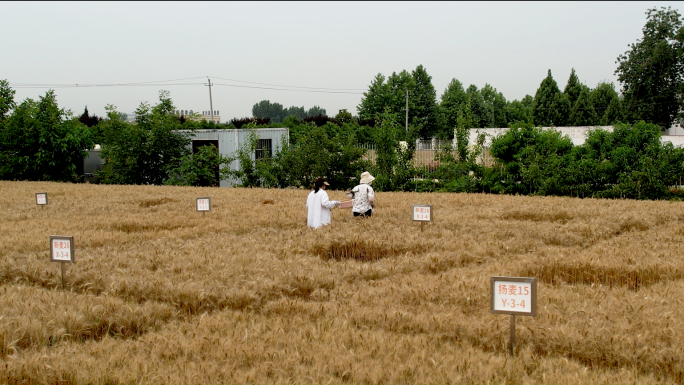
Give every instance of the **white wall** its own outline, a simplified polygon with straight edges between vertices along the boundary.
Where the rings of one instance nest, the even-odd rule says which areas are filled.
[[[562,135],[567,136],[570,138],[574,145],[580,145],[584,143],[586,139],[588,131],[597,129],[601,129],[609,132],[613,132],[613,126],[578,126],[574,127],[542,127],[543,130],[553,130],[560,131]],[[504,134],[510,129],[508,128],[470,128],[469,143],[471,145],[475,143],[479,134],[484,132],[487,136],[485,143],[485,147],[491,146],[492,139],[497,136]],[[683,136],[667,135],[661,136],[661,142],[670,142],[676,147],[684,145],[684,128],[679,127],[677,132],[682,132],[682,134],[676,134]],[[455,147],[458,141],[454,138],[454,145]],[[672,127],[671,129],[667,132],[672,132]]]

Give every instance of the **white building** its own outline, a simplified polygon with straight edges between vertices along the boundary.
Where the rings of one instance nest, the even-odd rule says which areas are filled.
[[[586,141],[587,135],[590,130],[601,129],[609,132],[613,132],[613,126],[577,126],[573,127],[542,127],[543,130],[553,130],[561,132],[561,134],[570,138],[574,145],[581,145]],[[483,147],[490,148],[493,138],[506,133],[510,128],[471,128],[469,134],[469,145],[475,144],[480,133],[485,133],[487,136]],[[663,131],[661,138],[661,142],[670,142],[676,147],[680,147],[684,145],[684,129],[678,124],[672,126],[669,130]],[[457,140],[455,136],[452,146],[457,147]]]

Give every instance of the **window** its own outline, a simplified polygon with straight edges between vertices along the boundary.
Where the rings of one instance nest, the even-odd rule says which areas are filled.
[[[272,155],[272,139],[259,139],[257,145],[257,147],[255,153],[255,159],[270,158]]]

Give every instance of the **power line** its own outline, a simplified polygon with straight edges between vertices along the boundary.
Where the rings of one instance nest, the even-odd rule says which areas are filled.
[[[10,83],[10,87],[19,89],[42,88],[83,88],[106,87],[116,87],[161,86],[182,86],[203,85],[206,83],[167,83],[178,81],[198,79],[203,79],[206,77],[193,77],[167,80],[141,82],[121,83],[99,84],[63,83]],[[352,92],[355,91],[366,91],[363,89],[344,89],[316,87],[294,86],[270,84],[237,80],[218,77],[213,78],[231,81],[251,84],[255,84],[272,87],[253,86],[218,83],[211,84],[229,87],[287,91],[321,93],[340,94],[364,94],[361,92]]]
[[[311,90],[299,89],[288,89],[269,87],[250,86],[218,83],[214,83],[213,85],[218,86],[235,87],[240,88],[261,89],[282,91],[299,92],[323,93],[334,94],[355,94],[360,95],[364,93],[360,92],[340,91]]]
[[[315,87],[293,86],[264,83],[244,81],[213,76],[211,76],[217,79],[225,80],[243,83],[263,85],[277,87],[295,88],[310,89],[318,90],[339,91],[364,91],[367,89],[358,89],[348,88],[350,89],[343,88],[339,89],[337,88]]]
[[[124,86],[136,86],[153,85],[151,86],[159,85],[153,83],[163,83],[204,78],[205,77],[193,77],[189,78],[185,78],[165,80],[140,82],[124,83],[98,84],[63,83],[56,84],[44,83],[9,83],[14,88],[37,88],[54,87],[58,88],[75,87],[101,87]],[[184,83],[182,84],[173,84],[176,85],[194,85],[200,83]]]

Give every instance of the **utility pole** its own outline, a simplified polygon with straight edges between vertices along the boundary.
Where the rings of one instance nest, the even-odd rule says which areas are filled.
[[[406,131],[408,134],[408,89],[406,89],[406,109],[405,107],[406,112],[406,116],[405,125]]]
[[[212,98],[211,89],[212,84],[209,78],[208,79],[208,84],[206,84],[204,85],[209,87],[210,104],[211,112],[210,110],[211,116],[211,121],[214,122],[214,114]]]

